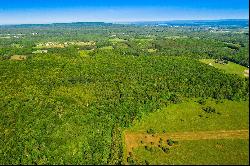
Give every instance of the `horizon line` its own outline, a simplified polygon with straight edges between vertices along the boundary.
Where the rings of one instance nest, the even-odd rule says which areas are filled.
[[[158,21],[154,20],[147,20],[129,21],[85,21],[67,22],[68,21],[62,22],[57,22],[39,23],[21,23],[5,24],[1,24],[0,22],[0,26],[4,26],[21,25],[47,25],[58,24],[62,24],[81,23],[107,23],[118,24],[122,24],[127,23],[125,24],[132,23],[149,22],[166,22],[183,21],[214,21],[237,20],[248,20],[249,23],[249,18],[222,18],[220,19],[183,19],[165,20]]]

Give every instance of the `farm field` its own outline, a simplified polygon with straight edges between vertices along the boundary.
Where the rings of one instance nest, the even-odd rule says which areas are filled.
[[[248,145],[249,143],[249,120],[248,101],[236,102],[224,100],[226,101],[200,100],[197,99],[178,104],[171,105],[165,109],[157,111],[143,118],[132,127],[124,132],[124,140],[125,162],[132,163],[143,164],[147,163],[154,164],[221,164],[247,164],[249,161],[248,157],[249,153]],[[207,107],[214,108],[212,112],[206,112],[205,108],[209,108]],[[173,145],[170,145],[166,140],[171,140]],[[237,150],[231,150],[237,147]],[[177,140],[177,144],[173,143]]]

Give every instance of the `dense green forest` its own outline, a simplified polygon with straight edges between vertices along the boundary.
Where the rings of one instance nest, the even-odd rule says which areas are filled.
[[[248,67],[249,63],[249,50],[248,29],[242,28],[211,29],[202,27],[176,27],[99,24],[101,25],[55,25],[46,26],[40,25],[26,26],[0,26],[0,33],[0,160],[0,164],[122,164],[123,151],[121,134],[122,130],[132,125],[143,116],[160,108],[166,107],[170,104],[178,103],[187,98],[212,98],[216,100],[226,99],[235,101],[248,100],[249,96],[249,79],[234,74],[230,74],[198,61],[202,59],[224,59]],[[13,59],[12,55],[24,55],[27,59]],[[39,50],[46,50],[46,52],[39,52]]]

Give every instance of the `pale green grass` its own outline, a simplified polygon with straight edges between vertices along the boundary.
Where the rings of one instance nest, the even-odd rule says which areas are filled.
[[[143,117],[142,120],[136,122],[134,126],[129,129],[130,131],[139,132],[137,131],[144,132],[151,128],[160,133],[164,131],[169,132],[194,131],[220,130],[249,129],[249,101],[244,101],[238,102],[234,101],[224,100],[223,103],[217,103],[213,100],[207,100],[205,106],[191,100],[178,104],[169,105],[169,106],[162,110],[158,110],[155,112]],[[213,113],[207,113],[201,109],[206,106],[210,106],[214,108],[218,112],[221,114]]]
[[[89,57],[89,53],[93,52],[93,50],[81,50],[77,52],[79,53],[81,57]]]
[[[112,50],[113,48],[113,46],[104,46],[106,47],[102,47],[99,49],[104,50]]]
[[[127,40],[125,40],[120,38],[111,38],[113,39],[109,39],[109,41],[115,43],[119,42],[123,42]]]
[[[208,165],[206,164],[219,165],[221,164],[226,165],[240,165],[244,164],[245,165],[249,164],[249,140],[232,139],[230,140],[210,140],[188,141],[179,141],[178,145],[170,147],[168,148],[170,149],[168,153],[164,153],[161,149],[157,147],[153,147],[153,151],[151,152],[145,149],[144,146],[136,148],[133,152],[133,157],[135,161],[136,159],[136,164],[145,164],[145,160],[150,164],[154,164],[158,165],[162,164],[173,165],[179,165],[183,164],[192,165]]]
[[[148,52],[152,53],[157,51],[157,49],[148,49]]]
[[[223,66],[223,64],[215,63],[215,60],[213,59],[201,59],[200,61],[207,64],[211,64],[213,67],[223,70],[227,73],[232,74],[236,74],[240,76],[245,77],[244,74],[244,70],[247,70],[248,68],[237,64],[232,62],[228,62],[228,64],[224,64]]]
[[[74,45],[83,46],[89,46],[97,44],[93,41],[88,41],[90,42],[69,42],[70,45]]]

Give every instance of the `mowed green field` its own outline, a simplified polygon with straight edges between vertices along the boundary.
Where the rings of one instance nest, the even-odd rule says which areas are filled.
[[[164,109],[156,111],[148,116],[142,117],[142,120],[136,122],[133,127],[126,131],[128,133],[133,133],[137,134],[140,133],[145,134],[145,140],[141,140],[138,146],[134,146],[131,156],[132,156],[134,162],[138,164],[249,164],[248,154],[249,156],[249,139],[242,138],[218,139],[209,139],[196,140],[194,136],[194,140],[178,140],[178,144],[168,147],[167,140],[163,139],[163,143],[159,144],[156,140],[154,143],[147,143],[146,138],[152,135],[152,139],[158,140],[155,136],[167,133],[177,133],[207,131],[220,131],[249,130],[249,102],[247,101],[214,100],[208,99],[203,104],[198,103],[199,99],[189,99],[191,100],[178,104],[170,105]],[[215,109],[215,113],[206,113],[203,109],[209,106]],[[161,147],[166,147],[169,149],[167,153],[162,150]],[[144,148],[146,146],[152,148]],[[129,152],[125,153],[123,154],[128,154]]]
[[[213,67],[223,70],[227,73],[234,74],[236,74],[240,76],[245,77],[244,75],[244,71],[248,69],[248,68],[232,62],[228,62],[228,64],[223,64],[215,63],[215,60],[213,59],[204,59],[200,60],[200,61],[207,64],[212,64]]]

